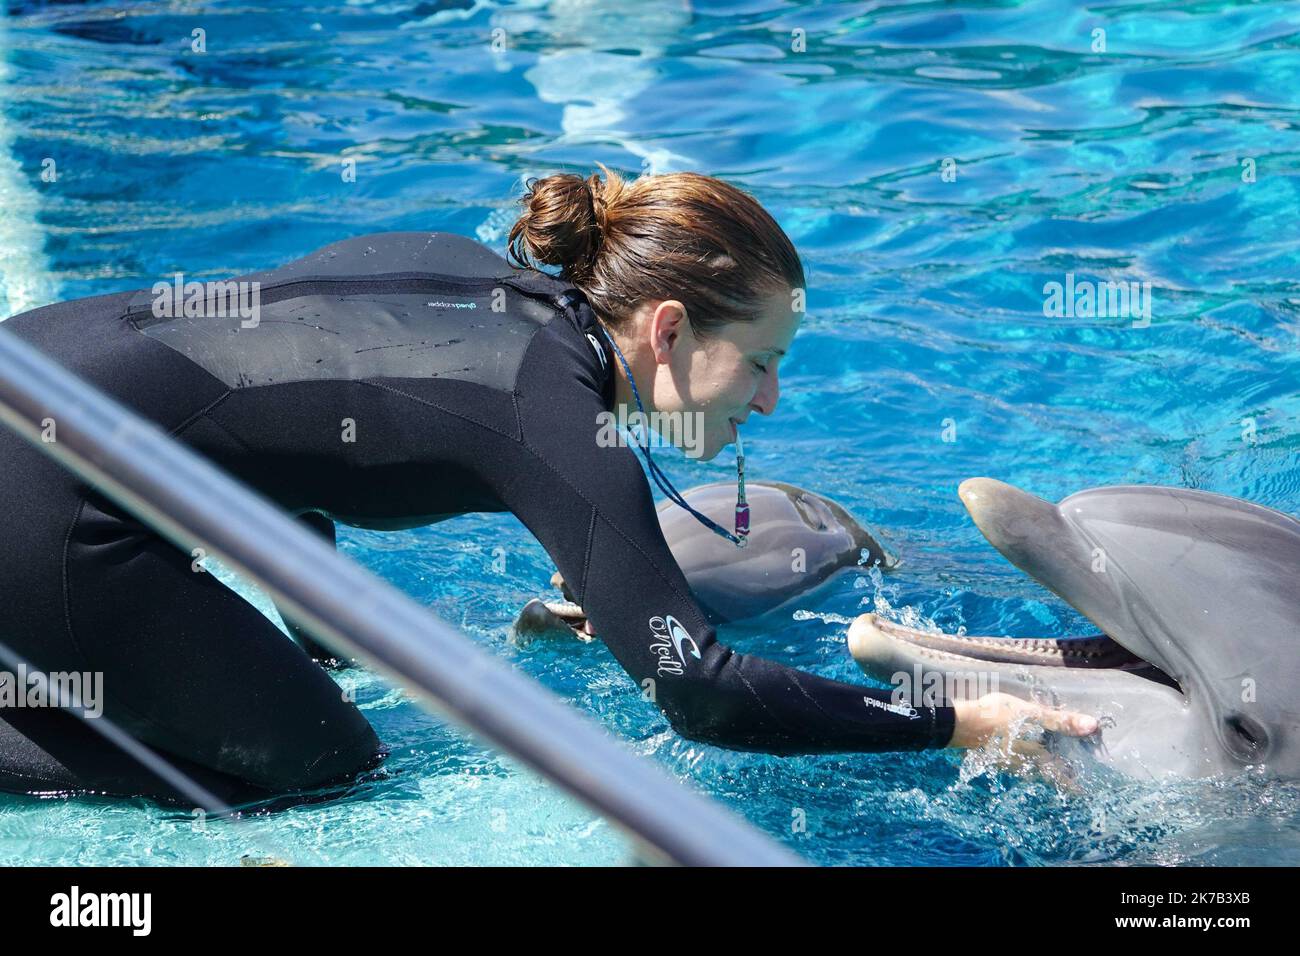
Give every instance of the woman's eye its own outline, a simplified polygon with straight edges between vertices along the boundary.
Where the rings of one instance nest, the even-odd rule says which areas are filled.
[[[752,365],[761,373],[765,374],[768,371],[767,367],[756,362],[753,362]]]

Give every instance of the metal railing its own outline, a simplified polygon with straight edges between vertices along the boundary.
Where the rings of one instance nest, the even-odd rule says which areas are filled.
[[[149,422],[0,326],[0,419],[187,552],[201,547],[261,585],[305,630],[340,655],[356,657],[423,701],[426,705],[521,760],[626,831],[652,858],[689,865],[798,865],[799,858],[734,815],[623,748],[594,723],[576,713],[526,676],[519,675],[399,590],[343,556],[260,494],[247,488]],[[56,422],[55,441],[42,441],[42,421]]]

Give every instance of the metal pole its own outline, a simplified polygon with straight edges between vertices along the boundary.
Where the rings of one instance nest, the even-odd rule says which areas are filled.
[[[357,657],[422,698],[430,707],[512,754],[620,826],[661,859],[687,865],[796,865],[803,862],[771,839],[616,744],[603,730],[576,714],[527,677],[516,673],[396,588],[342,556],[268,500],[239,483],[135,413],[57,364],[14,334],[0,327],[0,419],[183,549],[204,548],[259,583],[313,635],[339,654]],[[56,422],[55,442],[41,440],[42,420]]]

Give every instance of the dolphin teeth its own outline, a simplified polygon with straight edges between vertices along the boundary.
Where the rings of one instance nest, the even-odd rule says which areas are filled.
[[[581,606],[572,602],[544,602],[545,606],[549,611],[557,616],[567,620],[574,619],[585,619],[586,615]]]
[[[575,636],[586,643],[594,639],[584,633],[582,627],[586,619],[580,606],[567,602],[544,602],[538,599],[532,599],[522,609],[511,628],[512,640],[524,645],[535,637],[555,633]]]
[[[875,625],[882,633],[921,652],[932,652],[994,663],[1019,663],[1058,667],[1062,666],[1129,669],[1148,668],[1148,664],[1104,635],[1098,635],[1064,638],[1018,638],[970,635],[923,631],[875,617]]]

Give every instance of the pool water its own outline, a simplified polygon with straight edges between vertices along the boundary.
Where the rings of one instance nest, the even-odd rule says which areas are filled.
[[[779,411],[746,430],[749,476],[795,483],[839,499],[905,560],[892,576],[846,575],[786,612],[722,634],[737,647],[840,679],[862,680],[845,649],[846,622],[866,610],[967,632],[1052,637],[1091,629],[1087,622],[1005,562],[977,533],[955,495],[962,478],[987,474],[1053,499],[1090,486],[1134,482],[1204,488],[1300,514],[1300,22],[1291,3],[849,3],[435,2],[26,4],[9,0],[0,36],[0,317],[53,300],[144,287],[177,270],[212,279],[274,266],[344,237],[382,230],[451,230],[502,250],[524,177],[607,164],[628,173],[690,169],[724,177],[755,193],[791,234],[809,269],[809,314],[785,364]],[[487,650],[538,680],[669,774],[706,792],[812,861],[825,864],[1300,863],[1300,788],[1257,774],[1152,786],[1089,769],[1074,786],[998,768],[987,754],[946,752],[784,758],[724,751],[678,739],[599,643],[510,641],[507,627],[526,599],[550,593],[548,557],[513,517],[472,515],[398,534],[341,529],[341,549],[462,628]],[[384,773],[344,799],[226,824],[136,801],[0,796],[0,863],[237,863],[246,858],[311,863],[621,863],[631,858],[626,839],[588,811],[359,670],[340,675],[393,752]],[[1150,283],[1150,317],[1046,316],[1044,283],[1077,280]],[[726,478],[731,463],[658,455],[679,488]],[[340,176],[344,159],[356,160],[356,182]]]

